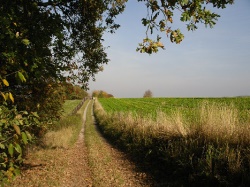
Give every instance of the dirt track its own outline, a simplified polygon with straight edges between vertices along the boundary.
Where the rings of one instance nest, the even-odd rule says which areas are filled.
[[[88,162],[88,154],[84,139],[84,123],[83,125],[77,141],[73,146],[67,149],[61,148],[38,150],[28,156],[25,162],[22,173],[10,186],[27,187],[32,186],[48,186],[77,187],[98,186],[93,184],[93,177],[91,169]],[[108,154],[111,158],[110,165],[105,166],[105,175],[103,177],[101,186],[109,187],[110,186],[149,186],[145,179],[148,178],[145,173],[140,172],[136,169],[135,165],[128,160],[126,155],[113,147],[102,137],[103,145],[105,149],[105,153],[96,154],[97,161],[102,160],[103,154]],[[113,180],[115,180],[112,174],[117,173],[121,176],[123,183],[120,185]],[[87,108],[93,106],[88,104],[88,105],[85,109],[83,116],[83,120],[85,123],[87,112]],[[92,120],[92,125],[94,125],[94,120]]]

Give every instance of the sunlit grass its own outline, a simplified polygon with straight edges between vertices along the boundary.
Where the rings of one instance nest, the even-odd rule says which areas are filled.
[[[82,120],[83,112],[88,102],[87,100],[77,113],[73,115],[68,115],[59,121],[56,128],[50,129],[48,131],[43,138],[43,142],[41,147],[40,145],[31,147],[27,152],[25,162],[34,167],[28,175],[20,176],[14,181],[9,185],[14,187],[17,186],[61,186],[60,182],[61,178],[64,174],[65,169],[67,169],[68,165],[67,161],[65,159],[65,149],[71,148],[77,140],[81,129],[83,124],[83,118]],[[78,102],[74,101],[67,101],[64,105],[68,110],[68,114],[71,114],[71,112],[77,105],[81,101],[79,100]],[[23,173],[24,171],[20,172]]]
[[[180,176],[185,185],[190,184],[196,185],[202,181],[204,185],[211,185],[215,182],[221,185],[227,184],[230,185],[243,185],[250,184],[250,179],[249,175],[250,167],[250,123],[245,119],[243,124],[238,109],[232,105],[228,105],[212,102],[204,102],[197,106],[196,115],[191,118],[187,115],[177,110],[171,114],[167,114],[158,110],[155,121],[150,115],[142,115],[129,112],[116,112],[108,113],[104,111],[101,105],[97,102],[95,106],[95,114],[103,132],[114,141],[133,154],[141,157],[146,160],[158,160],[159,166],[165,173],[172,171],[168,176],[169,183],[178,181],[181,186]]]
[[[85,108],[88,102],[88,100],[87,100],[75,115],[70,115],[70,113],[66,116],[68,117],[62,118],[56,125],[58,126],[52,130],[51,130],[46,133],[44,138],[44,142],[46,146],[53,147],[58,147],[67,148],[75,143],[77,139],[83,124],[82,116]],[[80,102],[80,100],[76,100],[79,102],[73,101],[72,102],[68,100],[65,104],[65,108],[67,108],[68,112],[73,110]]]
[[[63,106],[63,112],[64,110],[63,115],[63,116],[67,116],[67,115],[71,114],[71,113],[76,106],[82,101],[80,100],[65,100],[65,102]]]
[[[131,182],[127,181],[125,176],[124,175],[123,171],[120,171],[118,166],[117,165],[117,161],[113,158],[112,154],[112,150],[107,144],[103,138],[99,133],[96,128],[92,117],[92,107],[89,107],[87,113],[87,117],[85,127],[85,139],[88,155],[88,160],[90,168],[92,172],[93,180],[93,186],[103,187],[112,186],[127,186],[126,184],[130,183]]]

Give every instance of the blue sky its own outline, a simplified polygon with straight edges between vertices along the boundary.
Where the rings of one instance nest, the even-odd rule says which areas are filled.
[[[145,36],[146,28],[142,26],[141,20],[146,14],[146,6],[142,3],[135,0],[129,0],[125,12],[117,18],[117,22],[122,26],[115,34],[105,34],[104,39],[105,39],[104,46],[110,46],[107,51],[110,62],[104,66],[104,71],[97,74],[95,82],[91,81],[89,85],[91,93],[94,90],[103,90],[119,98],[142,97],[145,91],[149,89],[153,92],[153,97],[218,97],[231,96],[250,95],[250,0],[235,0],[235,4],[229,6],[225,9],[220,10],[216,9],[214,11],[221,15],[215,27],[211,29],[202,25],[194,32],[187,31],[184,23],[174,25],[182,30],[185,36],[181,44],[172,44],[166,36],[162,37],[166,50],[161,50],[156,54],[149,55],[136,52],[136,48]]]

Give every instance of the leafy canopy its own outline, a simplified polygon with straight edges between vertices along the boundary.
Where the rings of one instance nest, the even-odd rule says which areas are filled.
[[[112,33],[120,26],[114,22],[117,15],[124,11],[127,0],[67,0],[7,0],[0,3],[0,73],[0,79],[19,83],[28,80],[32,83],[36,81],[50,77],[54,79],[64,80],[66,75],[71,82],[80,83],[83,87],[87,87],[89,79],[102,69],[102,65],[108,63],[108,59],[102,41],[103,33],[107,31]],[[197,29],[197,24],[202,23],[210,27],[214,26],[219,15],[209,10],[207,7],[225,8],[227,4],[232,4],[234,0],[138,0],[138,2],[143,2],[147,9],[147,15],[142,19],[142,23],[146,28],[146,36],[138,46],[137,51],[150,54],[157,52],[159,48],[165,48],[158,34],[154,41],[149,35],[159,31],[164,32],[169,37],[171,42],[179,43],[185,38],[180,29],[172,29],[171,25],[179,18],[174,16],[178,10],[180,13],[180,20],[187,23],[187,30],[193,30]]]
[[[153,40],[148,36],[153,34],[156,30],[165,33],[169,37],[171,42],[178,44],[184,39],[184,36],[180,30],[181,29],[172,29],[172,25],[178,17],[180,12],[180,16],[179,18],[181,22],[187,22],[186,26],[189,31],[193,31],[197,29],[199,23],[203,23],[206,27],[208,26],[212,28],[216,23],[217,20],[220,16],[207,8],[208,7],[221,8],[225,8],[227,4],[232,4],[235,0],[137,0],[145,3],[147,9],[147,13],[146,17],[142,19],[142,23],[146,28],[146,38],[144,38],[142,44],[141,42],[136,50],[142,53],[149,53],[149,54],[158,52],[159,47],[160,48],[164,49],[164,45],[160,42],[161,38],[158,34],[156,40]],[[178,15],[176,19],[176,14]]]
[[[2,79],[6,79],[6,77],[12,75],[22,82],[25,80],[33,81],[30,79],[45,79],[49,77],[62,80],[66,71],[68,76],[73,82],[85,83],[98,72],[102,64],[108,63],[107,55],[102,44],[102,35],[105,30],[112,32],[120,26],[114,23],[114,17],[124,10],[124,5],[121,0],[116,2],[109,0],[103,1],[81,0],[71,0],[67,1],[57,0],[50,0],[46,1],[36,0],[9,0],[0,2],[0,20],[1,24],[0,29],[0,66],[1,70],[0,75]]]

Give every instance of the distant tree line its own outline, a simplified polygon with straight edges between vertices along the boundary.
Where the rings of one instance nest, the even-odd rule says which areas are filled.
[[[70,83],[66,82],[63,83],[64,94],[64,98],[67,100],[82,99],[83,99],[83,98],[88,96],[88,93],[78,85],[74,85]]]
[[[103,98],[113,98],[114,96],[113,95],[106,92],[102,90],[95,90],[94,92],[93,90],[92,97]]]

